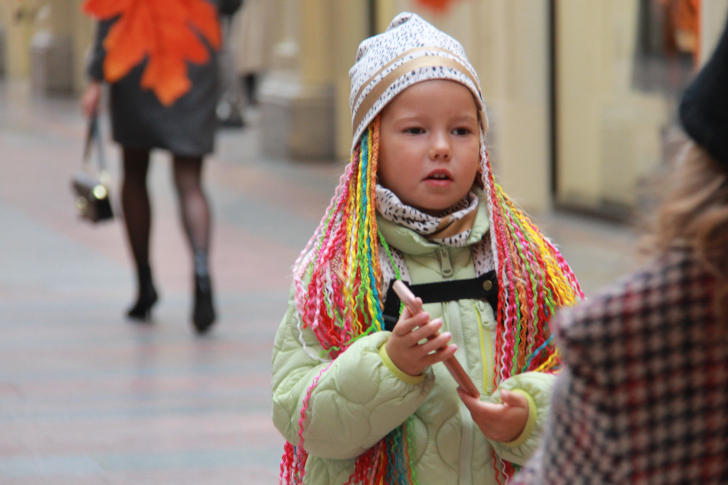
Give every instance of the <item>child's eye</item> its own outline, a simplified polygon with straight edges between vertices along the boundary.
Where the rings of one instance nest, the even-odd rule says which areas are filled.
[[[471,131],[469,128],[461,127],[453,130],[453,133],[460,136],[467,135],[471,133]]]
[[[404,133],[411,134],[422,134],[424,133],[424,129],[417,127],[412,127],[410,128],[406,128],[404,131]]]

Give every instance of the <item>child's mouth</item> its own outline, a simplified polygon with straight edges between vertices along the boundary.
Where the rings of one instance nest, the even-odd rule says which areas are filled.
[[[443,171],[441,172],[440,171],[429,174],[425,180],[431,184],[440,185],[444,185],[452,181],[452,180],[449,174]]]

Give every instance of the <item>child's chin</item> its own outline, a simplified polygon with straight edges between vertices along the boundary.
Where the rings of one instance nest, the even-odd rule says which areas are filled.
[[[433,216],[438,216],[443,212],[450,208],[450,206],[449,206],[441,208],[437,207],[421,207],[417,209],[424,213]]]
[[[423,204],[417,208],[422,212],[431,215],[436,216],[456,205],[462,198],[460,198],[449,204],[450,201],[435,201],[429,200],[427,204]]]

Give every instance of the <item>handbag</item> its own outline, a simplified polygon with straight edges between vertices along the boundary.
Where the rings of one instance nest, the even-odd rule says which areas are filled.
[[[76,210],[81,218],[93,223],[113,219],[113,212],[110,199],[109,185],[110,177],[106,168],[103,147],[100,136],[97,116],[92,116],[89,121],[81,169],[74,174],[71,181],[72,190],[75,196]],[[91,148],[94,143],[97,147],[97,157],[98,169],[94,171],[91,167]]]

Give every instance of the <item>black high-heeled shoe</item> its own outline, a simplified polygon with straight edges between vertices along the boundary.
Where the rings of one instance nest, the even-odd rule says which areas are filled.
[[[158,299],[158,295],[154,286],[152,279],[150,266],[147,264],[138,268],[138,297],[136,302],[127,312],[127,316],[131,319],[143,321],[149,321],[151,318],[151,309]]]
[[[192,321],[197,333],[201,335],[207,332],[216,320],[216,315],[214,307],[211,284],[207,262],[207,255],[201,251],[195,251],[195,272],[194,279],[195,283],[194,298],[194,306],[193,310]]]

